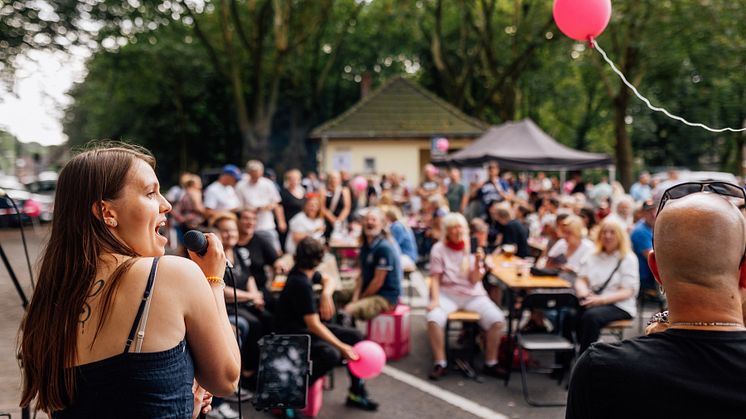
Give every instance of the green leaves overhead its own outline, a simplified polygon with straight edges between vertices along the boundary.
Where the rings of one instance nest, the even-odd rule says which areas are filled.
[[[281,170],[295,165],[313,166],[315,146],[305,143],[306,134],[315,126],[345,111],[360,98],[360,81],[369,73],[374,87],[395,74],[406,74],[469,114],[492,124],[529,116],[560,142],[587,150],[613,153],[626,183],[637,167],[670,165],[740,170],[744,135],[713,134],[686,127],[655,114],[637,102],[600,60],[596,52],[561,35],[551,19],[551,1],[543,0],[217,0],[204,2],[191,0],[90,0],[86,2],[53,3],[56,12],[71,15],[76,28],[66,29],[103,45],[89,62],[89,77],[71,93],[76,102],[67,112],[66,131],[74,143],[102,137],[127,138],[163,152],[168,172],[206,167],[228,161],[242,163],[249,157],[262,157]],[[629,77],[653,102],[690,119],[718,126],[743,126],[746,114],[746,6],[739,2],[720,0],[635,1],[615,0],[611,24],[598,41]],[[6,29],[7,19],[0,19],[0,41],[19,31]],[[95,31],[80,31],[80,21],[96,22]]]

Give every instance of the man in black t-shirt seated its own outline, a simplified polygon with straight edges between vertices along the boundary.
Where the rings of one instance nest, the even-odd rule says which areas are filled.
[[[737,206],[744,203],[744,191],[737,186],[720,183],[715,185],[699,185],[685,184],[674,186],[664,193],[654,229],[654,249],[647,259],[656,281],[665,289],[669,305],[669,328],[662,332],[613,344],[593,344],[578,360],[571,379],[566,414],[566,418],[742,418],[746,416],[746,334],[742,305],[746,290],[746,269],[744,265],[744,250],[746,246],[746,221]],[[712,192],[696,192],[704,189]]]
[[[324,254],[324,246],[314,238],[308,237],[298,243],[295,256],[295,265],[289,274],[285,285],[275,308],[275,328],[277,333],[286,334],[311,334],[311,357],[313,364],[311,383],[324,376],[336,366],[341,365],[342,359],[357,360],[358,356],[351,346],[363,340],[363,336],[357,329],[322,323],[315,302],[313,284],[319,282],[322,286],[322,301],[327,300],[334,291],[333,279],[321,276],[315,269],[322,261]],[[348,370],[351,383],[346,403],[349,406],[371,411],[377,410],[378,404],[368,397],[363,380],[355,376]],[[332,312],[327,309],[321,311],[327,319],[331,317]]]
[[[528,235],[528,230],[518,220],[514,219],[509,203],[493,201],[488,208],[488,216],[487,220],[489,227],[488,241],[489,245],[493,249],[502,245],[511,244],[516,246],[516,256],[523,258],[529,256]]]
[[[268,278],[266,273],[267,269],[275,273],[282,273],[282,267],[279,261],[279,256],[271,242],[264,237],[255,234],[255,229],[257,221],[257,216],[256,211],[249,209],[242,209],[238,214],[238,228],[239,236],[235,251],[237,259],[240,259],[248,269],[251,277],[253,277],[259,291],[263,294],[266,307],[269,311],[273,311],[273,298],[267,286]]]

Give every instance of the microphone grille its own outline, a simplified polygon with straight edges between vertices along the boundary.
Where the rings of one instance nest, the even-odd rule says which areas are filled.
[[[206,249],[207,245],[207,240],[202,232],[195,230],[190,230],[185,233],[184,238],[184,245],[190,250],[194,252],[200,252]]]

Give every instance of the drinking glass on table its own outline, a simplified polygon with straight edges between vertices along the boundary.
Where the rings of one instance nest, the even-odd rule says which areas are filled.
[[[512,259],[515,254],[517,249],[515,244],[503,244],[502,246],[502,250],[505,255],[507,259]]]

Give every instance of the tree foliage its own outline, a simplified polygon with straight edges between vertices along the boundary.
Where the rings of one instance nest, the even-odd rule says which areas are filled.
[[[596,51],[563,36],[551,21],[551,2],[544,0],[320,0],[316,1],[284,0],[90,0],[89,18],[98,23],[96,38],[103,46],[90,61],[87,80],[74,89],[75,104],[67,111],[66,131],[73,142],[104,137],[136,140],[159,152],[169,173],[232,161],[240,164],[250,157],[263,158],[280,170],[303,164],[313,166],[315,147],[306,143],[307,132],[316,125],[344,111],[360,97],[360,82],[370,76],[375,85],[396,74],[407,73],[464,111],[493,124],[529,116],[561,142],[577,148],[614,153],[623,183],[630,185],[634,168],[672,165],[740,170],[745,136],[738,134],[714,134],[685,126],[646,109],[604,64]],[[632,1],[615,1],[612,22],[598,41],[633,83],[655,102],[686,118],[716,126],[742,126],[746,117],[746,5],[722,0]]]

